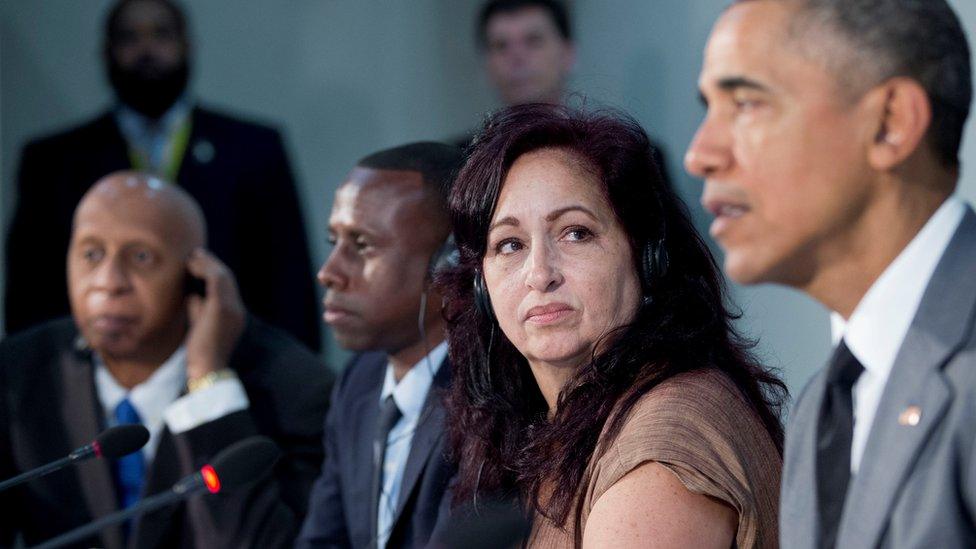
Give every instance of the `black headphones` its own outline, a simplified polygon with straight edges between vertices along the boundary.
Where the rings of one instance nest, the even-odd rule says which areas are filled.
[[[668,273],[670,258],[665,243],[665,239],[662,227],[659,239],[647,241],[643,249],[640,276],[642,288],[643,301],[645,305],[652,303],[652,294],[658,284]]]
[[[639,271],[644,306],[652,302],[651,294],[657,283],[665,277],[669,268],[669,259],[662,228],[660,239],[647,241],[643,248]],[[494,321],[495,319],[489,295],[485,284],[484,277],[480,270],[476,268],[473,279],[473,297],[476,309],[490,321]]]
[[[485,284],[484,278],[479,268],[475,268],[473,282],[473,297],[476,310],[485,318],[492,323],[495,319],[489,296]]]
[[[658,211],[659,223],[657,233],[644,242],[640,274],[642,294],[642,306],[647,306],[653,303],[653,295],[661,281],[668,275],[670,259],[666,244],[667,226],[664,213],[665,209],[660,195],[656,191],[654,195],[658,205]]]
[[[442,244],[431,256],[428,265],[427,272],[428,280],[433,280],[436,274],[444,269],[457,266],[459,263],[459,252],[456,246],[453,234],[451,232]]]

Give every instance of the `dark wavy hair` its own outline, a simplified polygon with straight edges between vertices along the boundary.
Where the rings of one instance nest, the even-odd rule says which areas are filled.
[[[787,392],[784,383],[750,356],[751,343],[738,334],[731,323],[737,316],[726,307],[724,284],[712,254],[692,225],[684,204],[662,178],[646,133],[632,118],[612,111],[585,112],[561,106],[534,104],[506,108],[488,117],[451,192],[450,205],[460,257],[459,264],[437,278],[445,303],[454,380],[448,400],[450,442],[460,469],[454,496],[457,504],[504,495],[518,497],[527,512],[539,512],[562,526],[575,506],[578,527],[581,494],[577,494],[600,435],[608,419],[608,442],[615,438],[627,416],[640,397],[665,380],[683,372],[713,367],[728,375],[752,405],[778,449],[782,450],[783,431],[779,413]],[[602,184],[604,194],[629,239],[638,274],[645,244],[660,241],[670,258],[667,273],[656,275],[631,323],[610,333],[590,360],[581,366],[561,392],[552,418],[526,360],[503,335],[495,320],[475,306],[473,286],[487,248],[488,229],[505,176],[518,156],[547,147],[567,151],[592,167]]]

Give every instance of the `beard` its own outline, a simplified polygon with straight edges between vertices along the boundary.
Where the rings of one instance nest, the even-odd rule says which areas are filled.
[[[151,60],[144,58],[139,60],[132,69],[121,68],[113,58],[108,61],[109,80],[119,100],[134,110],[151,119],[158,119],[168,110],[185,91],[189,78],[189,62],[185,59],[172,68],[162,69]]]

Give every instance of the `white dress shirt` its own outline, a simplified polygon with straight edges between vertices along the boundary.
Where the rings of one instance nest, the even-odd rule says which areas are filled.
[[[150,434],[150,440],[142,450],[147,463],[151,462],[155,455],[164,423],[174,435],[181,433],[229,414],[249,407],[249,401],[240,380],[233,378],[220,379],[209,387],[181,396],[186,384],[186,349],[182,346],[143,382],[128,390],[115,379],[97,353],[93,353],[96,391],[105,415],[106,425],[116,426],[114,410],[127,397]]]
[[[406,464],[410,451],[412,439],[434,378],[448,353],[447,341],[443,341],[409,370],[399,382],[395,380],[393,364],[388,364],[383,387],[380,394],[379,405],[391,394],[402,415],[388,435],[386,449],[384,454],[382,488],[377,513],[378,548],[384,548],[392,531],[394,517]]]
[[[965,203],[952,195],[940,207],[913,239],[872,285],[846,321],[837,312],[831,315],[832,340],[835,345],[843,339],[852,353],[864,367],[864,371],[852,387],[854,420],[851,450],[851,471],[857,473],[874,417],[894,362],[936,267],[965,213]]]

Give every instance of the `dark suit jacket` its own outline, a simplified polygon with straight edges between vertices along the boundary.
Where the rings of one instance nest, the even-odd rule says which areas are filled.
[[[372,449],[379,413],[379,399],[387,365],[387,356],[382,353],[367,353],[355,357],[340,377],[332,396],[332,405],[325,421],[324,443],[326,454],[321,476],[315,482],[309,504],[309,511],[296,544],[296,548],[366,548],[371,540],[370,515],[376,511],[370,508],[371,497]],[[413,438],[402,482],[393,528],[387,549],[423,547],[444,524],[445,517],[441,510],[448,484],[456,469],[447,461],[445,448],[443,393],[449,385],[450,365],[444,362],[437,372]]]
[[[837,548],[948,548],[976,546],[976,214],[969,208],[934,271],[893,365],[874,418],[857,474],[851,479],[838,528]],[[810,381],[793,407],[786,435],[780,517],[781,546],[785,548],[815,549],[820,546],[820,523],[816,488],[817,422],[827,386],[823,370]],[[918,409],[918,420],[914,423],[901,419],[910,406]]]
[[[192,497],[188,503],[172,506],[144,516],[134,527],[128,548],[178,547],[225,548],[289,546],[304,516],[308,494],[322,461],[321,429],[332,378],[324,366],[300,344],[282,332],[251,318],[231,361],[250,399],[249,410],[235,412],[176,436],[164,428],[154,460],[147,469],[144,496],[168,490],[177,480],[195,471],[231,443],[259,433],[272,438],[283,452],[272,475],[234,493]],[[49,322],[0,343],[0,477],[7,478],[67,455],[73,449],[91,442],[104,425],[104,414],[96,394],[90,351],[77,349],[77,331],[71,318]],[[110,461],[95,459],[0,493],[0,546],[10,546],[18,530],[30,546],[118,510]],[[122,548],[121,529],[113,527],[77,547]]]
[[[313,277],[306,236],[294,182],[278,131],[196,107],[192,112],[191,136],[176,181],[199,202],[208,224],[208,246],[234,273],[245,305],[251,313],[288,331],[315,351],[319,346],[319,325]],[[69,313],[65,275],[65,261],[74,209],[83,195],[98,179],[112,172],[131,168],[126,144],[111,113],[105,113],[94,120],[72,130],[29,143],[23,150],[18,179],[18,203],[8,235],[6,265],[5,320],[8,334]]]

